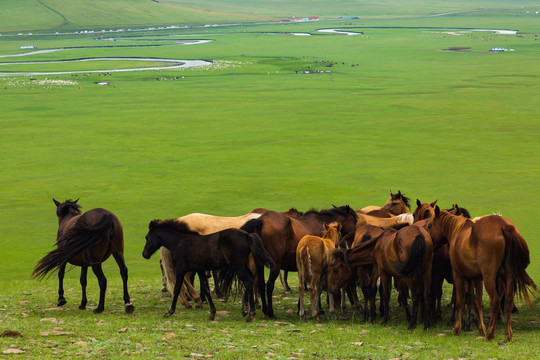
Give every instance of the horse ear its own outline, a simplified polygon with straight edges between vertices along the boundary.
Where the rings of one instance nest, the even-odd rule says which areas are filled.
[[[440,215],[440,208],[437,206],[435,206],[435,216],[437,219]]]
[[[326,231],[330,228],[329,227],[327,223],[325,222],[323,222],[323,226]]]
[[[417,198],[416,203],[419,208],[421,205],[421,203],[419,199],[418,200]]]
[[[402,197],[401,191],[399,190],[398,189],[398,194],[396,194],[400,197]]]
[[[57,207],[60,205],[60,202],[59,202],[53,198],[52,199],[53,201]]]
[[[438,200],[439,199],[436,200],[430,204],[432,208],[433,207],[434,207]]]
[[[76,203],[78,202],[80,198],[78,198],[73,202]]]

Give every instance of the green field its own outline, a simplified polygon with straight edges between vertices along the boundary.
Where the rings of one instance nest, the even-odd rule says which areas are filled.
[[[173,318],[163,318],[171,299],[161,299],[158,257],[145,261],[141,255],[149,220],[200,212],[224,216],[242,215],[259,206],[282,211],[294,206],[303,211],[347,204],[355,208],[384,204],[391,190],[448,207],[457,202],[474,216],[499,213],[514,222],[528,243],[532,257],[528,273],[540,283],[539,193],[540,73],[539,7],[533,1],[403,2],[334,2],[282,2],[272,8],[264,1],[199,1],[195,3],[138,1],[55,1],[0,1],[0,63],[38,61],[44,65],[0,65],[1,218],[4,235],[0,241],[3,276],[0,285],[0,331],[17,330],[23,338],[0,338],[0,350],[22,349],[25,358],[205,358],[353,358],[537,359],[540,355],[538,346],[540,308],[517,304],[521,312],[513,317],[514,343],[504,344],[504,325],[498,325],[495,341],[487,343],[468,331],[457,337],[451,336],[447,309],[445,322],[427,331],[417,329],[409,333],[402,309],[395,306],[389,326],[364,324],[349,312],[338,321],[300,322],[295,312],[297,291],[286,295],[276,283],[276,321],[263,318],[260,310],[252,324],[242,322],[238,300],[218,303],[218,323],[207,322],[208,305],[201,310],[178,309]],[[57,283],[55,274],[42,283],[29,278],[34,265],[54,244],[58,224],[52,199],[79,198],[84,210],[102,206],[114,212],[124,224],[126,256],[135,315],[122,314],[120,275],[112,259],[103,267],[110,284],[103,315],[77,310],[80,293],[78,268],[66,274],[66,308],[55,311]],[[161,65],[155,62],[112,61],[57,64],[55,60],[131,57],[214,61],[211,66],[187,69],[97,73],[91,71]],[[118,41],[102,41],[101,35],[73,31],[186,24],[193,27],[106,33]],[[266,21],[290,16],[356,16],[360,19],[291,23]],[[363,33],[352,36],[320,33],[320,28],[339,28]],[[96,279],[91,273],[88,290],[90,303],[96,302],[98,294]],[[519,30],[516,36],[464,29]],[[52,72],[48,75],[14,76],[8,72]],[[205,44],[181,45],[181,40],[215,40]],[[434,14],[481,9],[498,9],[429,17]],[[10,55],[53,49],[63,50],[16,57]],[[516,51],[489,52],[493,46]],[[452,289],[446,287],[444,304],[448,303]],[[79,71],[75,74],[53,74],[59,71]],[[294,36],[289,33],[309,33],[313,36]],[[39,49],[21,50],[27,44]],[[486,319],[489,306],[484,295]],[[240,23],[227,26],[203,25]]]

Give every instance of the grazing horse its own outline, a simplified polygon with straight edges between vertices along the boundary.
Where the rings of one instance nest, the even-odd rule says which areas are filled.
[[[107,210],[100,208],[93,209],[84,213],[80,211],[81,206],[77,203],[78,199],[74,201],[70,200],[61,203],[54,199],[59,225],[56,243],[57,247],[40,260],[34,269],[32,276],[41,279],[50,271],[58,270],[59,285],[58,296],[58,307],[67,304],[64,297],[63,280],[67,263],[81,267],[80,283],[82,288],[82,299],[78,309],[85,309],[87,303],[86,288],[88,267],[91,267],[98,280],[100,291],[99,303],[93,313],[100,313],[104,311],[104,303],[107,284],[107,280],[102,270],[101,264],[112,254],[118,265],[123,282],[123,295],[126,313],[133,313],[134,307],[131,303],[127,287],[128,273],[123,254],[124,246],[123,230],[120,222],[114,214]]]
[[[262,208],[258,208],[251,211],[247,214],[235,217],[224,217],[198,213],[191,213],[176,219],[177,221],[185,223],[191,231],[197,232],[201,235],[206,235],[230,228],[239,228],[249,220],[257,218],[269,210]],[[160,264],[162,275],[162,292],[166,292],[173,293],[176,281],[175,270],[172,261],[172,256],[168,248],[162,247],[161,252]],[[188,298],[192,298],[198,302],[197,307],[200,303],[197,294],[189,282],[184,282],[186,287],[185,291]],[[292,208],[282,214],[293,217],[299,217],[302,213],[294,208]],[[187,308],[192,307],[187,300],[181,295],[182,302]],[[221,297],[221,292],[216,282],[215,286],[216,296]]]
[[[297,271],[296,260],[296,250],[300,239],[306,235],[321,235],[323,230],[323,223],[339,221],[342,225],[342,235],[354,231],[357,219],[356,213],[348,205],[320,211],[312,210],[295,219],[274,211],[270,211],[264,214],[259,218],[248,221],[241,229],[260,235],[266,249],[278,267],[270,272],[265,290],[263,278],[258,277],[259,292],[262,300],[263,312],[270,318],[274,317],[272,302],[272,295],[275,281],[279,275],[279,269],[290,271]],[[262,273],[258,269],[257,274]]]
[[[299,283],[298,287],[299,295],[299,315],[302,320],[305,314],[304,305],[304,294],[305,288],[309,283],[310,299],[313,318],[318,318],[319,310],[321,309],[320,298],[323,289],[327,287],[328,267],[331,261],[331,251],[335,249],[341,237],[341,223],[334,222],[330,224],[324,223],[324,231],[322,237],[311,235],[307,235],[302,238],[298,244],[296,254],[296,259]],[[334,317],[334,298],[331,294],[328,298],[331,317]]]
[[[334,251],[332,255],[333,259],[330,269],[329,282],[328,288],[333,295],[340,289],[346,286],[348,292],[356,295],[356,282],[359,281],[364,297],[364,307],[363,309],[364,321],[368,320],[368,301],[371,305],[371,320],[375,320],[375,304],[376,288],[373,294],[371,290],[371,279],[373,275],[373,270],[374,260],[373,253],[377,239],[381,236],[385,229],[374,225],[366,225],[357,229],[352,243],[350,247],[340,248]],[[358,298],[353,296],[353,300],[356,304]],[[395,233],[396,230],[391,229],[389,233]]]
[[[253,294],[253,275],[249,269],[249,257],[251,253],[256,261],[262,265],[274,268],[275,264],[264,248],[261,240],[257,235],[249,234],[242,230],[231,228],[207,235],[201,235],[189,229],[186,224],[175,219],[168,220],[154,220],[149,223],[149,230],[146,236],[146,244],[143,251],[142,256],[147,259],[162,246],[167,248],[171,252],[176,274],[176,279],[184,279],[185,274],[193,271],[197,273],[201,282],[202,297],[207,299],[210,307],[210,321],[215,319],[216,309],[211,297],[207,279],[205,275],[205,270],[219,270],[229,268],[223,274],[223,278],[218,279],[226,288],[230,288],[234,277],[230,274],[236,274],[244,286],[248,294],[249,308],[248,323],[252,320],[255,314],[255,308]],[[165,317],[174,314],[178,297],[183,283],[178,280],[175,284],[171,306]]]
[[[396,195],[390,191],[391,198],[381,207],[375,206],[367,206],[356,212],[375,216],[382,217],[386,217],[384,213],[395,215],[406,213],[410,210],[410,206],[409,201],[411,200],[399,191]]]
[[[486,216],[474,221],[442,211],[436,205],[434,219],[432,223],[432,231],[439,231],[449,242],[449,255],[452,266],[454,283],[456,288],[456,320],[452,333],[458,335],[461,330],[461,322],[465,291],[466,280],[471,280],[475,283],[476,296],[475,303],[478,316],[478,323],[479,333],[489,340],[494,339],[496,321],[501,310],[500,301],[501,296],[497,285],[502,285],[506,293],[505,307],[507,314],[507,319],[505,335],[507,341],[512,341],[511,316],[514,303],[514,295],[521,294],[531,307],[532,303],[529,295],[531,288],[536,290],[536,285],[527,273],[526,268],[530,262],[528,246],[514,224],[507,219],[499,215]],[[486,332],[483,319],[482,286],[482,280],[489,296],[491,309],[489,326]]]

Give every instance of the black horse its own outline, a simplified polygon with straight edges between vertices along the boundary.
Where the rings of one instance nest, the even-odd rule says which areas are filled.
[[[131,303],[127,287],[128,272],[123,255],[124,245],[123,230],[120,222],[114,214],[107,210],[100,208],[93,209],[81,214],[80,207],[77,201],[67,200],[61,203],[54,199],[53,200],[57,208],[56,212],[59,223],[56,244],[57,248],[49,253],[38,262],[32,274],[34,278],[42,279],[49,271],[58,270],[59,285],[58,296],[58,306],[62,306],[67,303],[64,297],[63,280],[66,266],[68,262],[73,265],[81,266],[80,282],[82,287],[82,299],[78,309],[85,309],[87,302],[86,291],[88,267],[91,267],[98,280],[100,291],[99,304],[93,313],[101,313],[104,309],[104,302],[107,283],[101,264],[112,254],[118,264],[123,282],[125,309],[126,313],[131,313],[135,310]]]
[[[177,300],[179,295],[185,274],[189,272],[196,272],[201,282],[201,297],[207,299],[211,310],[210,315],[210,320],[214,320],[216,312],[211,296],[205,271],[210,270],[221,270],[217,280],[226,292],[230,290],[234,278],[231,273],[236,274],[246,289],[250,309],[247,322],[251,321],[255,314],[255,307],[253,293],[253,274],[249,269],[249,257],[251,253],[256,263],[273,268],[275,267],[275,263],[265,249],[259,236],[237,229],[231,228],[207,235],[200,235],[196,232],[190,230],[186,223],[173,219],[167,220],[154,220],[149,223],[149,231],[146,236],[146,243],[142,255],[145,259],[149,259],[153,253],[163,246],[171,252],[177,280],[175,284],[172,303],[170,309],[164,316],[169,316],[175,313]],[[242,309],[243,315],[247,315]]]

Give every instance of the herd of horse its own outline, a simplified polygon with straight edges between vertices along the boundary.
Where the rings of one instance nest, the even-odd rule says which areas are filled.
[[[468,310],[469,318],[475,315],[480,334],[489,340],[494,338],[496,323],[506,311],[506,341],[512,341],[511,314],[515,311],[514,296],[521,295],[531,307],[536,286],[525,270],[531,261],[527,244],[513,223],[499,215],[489,215],[471,219],[467,210],[456,205],[447,210],[441,210],[435,202],[425,203],[417,200],[414,212],[410,214],[410,199],[400,192],[390,194],[390,199],[382,206],[369,206],[356,211],[347,205],[319,211],[311,210],[303,213],[293,209],[283,212],[259,208],[239,217],[223,217],[194,213],[179,218],[150,221],[142,256],[148,259],[160,248],[163,290],[172,292],[172,303],[165,317],[174,314],[178,301],[188,308],[193,300],[198,307],[206,299],[210,307],[210,320],[214,319],[216,312],[207,278],[213,274],[216,295],[226,297],[234,288],[243,289],[242,314],[252,321],[259,296],[264,316],[275,318],[272,301],[276,278],[282,274],[282,283],[287,290],[286,272],[298,271],[299,316],[305,318],[304,293],[309,290],[312,318],[322,315],[321,297],[326,289],[330,315],[334,317],[336,302],[344,309],[347,297],[357,310],[363,311],[364,320],[375,321],[377,289],[380,297],[379,311],[384,323],[388,322],[393,281],[398,293],[398,304],[404,308],[410,330],[415,327],[420,316],[426,328],[441,320],[442,309],[441,302],[444,280],[453,284],[454,326],[452,333],[459,334],[462,328],[464,307]],[[103,312],[107,282],[100,265],[112,255],[118,264],[122,278],[126,314],[134,311],[127,288],[128,273],[123,254],[124,246],[122,227],[117,217],[108,210],[98,208],[82,213],[77,201],[67,200],[61,203],[53,199],[59,223],[56,247],[37,263],[32,276],[40,278],[57,269],[59,279],[58,306],[65,305],[63,278],[67,263],[81,267],[82,300],[79,309],[85,309],[87,301],[86,293],[87,271],[90,266],[98,279],[100,295],[96,313]],[[489,297],[490,319],[487,331],[484,324],[482,295],[484,287]],[[193,288],[193,278],[196,273],[200,280],[200,294]],[[359,303],[357,287],[361,288],[364,299],[364,307]],[[412,301],[412,312],[408,305],[409,297]],[[265,266],[270,270],[265,280]]]

